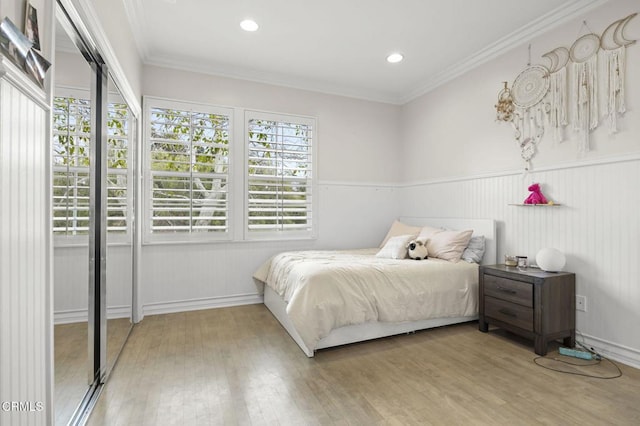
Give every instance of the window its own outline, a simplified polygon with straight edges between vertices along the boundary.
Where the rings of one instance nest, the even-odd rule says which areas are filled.
[[[314,149],[313,140],[315,120],[311,118],[278,115],[246,111],[247,130],[246,183],[246,227],[249,238],[271,237],[275,235],[309,237],[314,235],[313,204],[313,171]]]
[[[188,239],[212,239],[229,238],[229,208],[228,185],[229,176],[231,120],[233,110],[150,98],[146,98],[147,134],[145,138],[148,176],[147,185],[147,223],[146,236],[148,241],[173,240],[189,235]]]
[[[80,99],[69,97],[55,97],[53,104],[54,110],[53,117],[53,229],[54,235],[87,235],[89,227],[89,170],[91,115],[90,101],[86,99]]]
[[[88,94],[83,91],[72,91],[77,92],[70,95],[53,97],[53,231],[55,236],[72,238],[76,236],[87,236],[89,228],[89,198],[91,122],[91,107]],[[129,236],[129,180],[128,171],[131,114],[125,103],[109,103],[107,126],[108,130],[107,187],[107,229],[110,235],[119,234]]]
[[[315,236],[316,222],[313,213],[313,187],[315,118],[250,111],[240,108],[228,108],[149,97],[144,98],[145,121],[144,238],[146,243],[168,242],[236,241],[260,239],[310,238]],[[244,137],[234,138],[234,125],[238,136],[244,132]],[[233,155],[238,152],[245,155]]]

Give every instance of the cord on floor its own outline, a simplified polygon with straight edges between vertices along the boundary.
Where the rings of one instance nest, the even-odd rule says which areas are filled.
[[[600,379],[614,379],[622,376],[622,371],[616,363],[609,359],[603,356],[592,348],[587,346],[576,339],[576,344],[592,354],[595,362],[591,363],[575,363],[555,357],[553,358],[549,358],[544,356],[540,356],[533,359],[534,364],[549,370],[567,374],[593,378]],[[573,366],[586,367],[600,365],[602,361],[606,361],[615,367],[617,371],[616,374],[609,376],[600,376],[584,373],[567,371],[543,365],[539,363],[539,359],[552,359],[559,363]],[[576,329],[576,333],[584,339],[581,334]]]

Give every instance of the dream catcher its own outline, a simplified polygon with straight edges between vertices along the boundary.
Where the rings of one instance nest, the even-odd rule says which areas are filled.
[[[555,142],[561,142],[563,139],[563,128],[568,124],[567,115],[567,73],[566,68],[569,58],[569,51],[564,47],[559,47],[541,56],[548,58],[550,62],[549,72],[550,76],[549,101],[549,110],[548,112],[549,124],[553,132],[553,138]]]
[[[564,128],[571,120],[573,129],[578,133],[578,152],[585,153],[590,149],[590,132],[598,126],[599,117],[598,98],[598,52],[602,50],[605,63],[600,72],[606,72],[603,88],[606,92],[606,103],[605,107],[610,133],[617,132],[617,117],[625,112],[625,82],[626,48],[637,41],[628,39],[624,34],[626,26],[639,13],[634,13],[610,24],[600,36],[592,32],[584,20],[581,29],[586,27],[588,33],[576,39],[570,49],[559,47],[541,55],[549,61],[549,68],[541,65],[531,65],[531,46],[529,46],[529,62],[524,70],[516,77],[510,90],[505,82],[495,107],[497,111],[497,120],[511,122],[514,128],[516,140],[520,148],[522,157],[526,163],[525,171],[530,170],[530,162],[544,133],[546,124],[551,127],[552,136],[557,143],[564,139]],[[568,67],[569,59],[573,64]],[[572,107],[569,114],[569,102]]]
[[[498,101],[495,106],[497,113],[496,120],[508,122],[512,121],[515,108],[511,94],[511,91],[508,89],[507,82],[503,82],[504,88],[499,92],[498,97]]]
[[[635,40],[627,40],[624,36],[623,32],[625,27],[631,19],[635,17],[638,13],[634,13],[609,25],[602,34],[600,41],[600,47],[604,51],[606,79],[605,80],[606,97],[607,101],[605,107],[608,120],[610,133],[617,133],[617,118],[618,114],[622,114],[626,111],[625,100],[625,78],[626,56],[626,47],[631,44],[635,43]]]
[[[512,122],[515,132],[515,136],[521,150],[521,155],[526,163],[525,171],[530,169],[530,161],[536,152],[536,146],[544,134],[544,118],[548,105],[541,104],[549,90],[550,82],[548,69],[541,65],[530,65],[516,77],[512,86],[511,93],[515,107],[515,111]]]
[[[573,63],[572,68],[571,92],[575,103],[572,116],[573,127],[580,135],[578,150],[583,153],[589,151],[589,135],[591,130],[595,129],[598,125],[597,84],[597,53],[600,47],[600,39],[598,35],[591,33],[578,38],[570,49],[570,57]]]

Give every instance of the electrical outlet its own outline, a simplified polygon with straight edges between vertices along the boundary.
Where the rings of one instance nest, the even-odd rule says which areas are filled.
[[[576,296],[576,310],[586,312],[587,310],[587,301],[585,296],[577,295]]]

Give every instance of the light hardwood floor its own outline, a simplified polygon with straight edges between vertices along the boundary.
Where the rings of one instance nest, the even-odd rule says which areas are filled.
[[[72,416],[89,388],[88,333],[88,322],[77,322],[79,323],[59,324],[54,326],[54,387],[55,417],[54,421],[56,425],[66,425]],[[107,323],[107,361],[110,368],[114,364],[131,328],[131,321],[127,318],[119,318],[117,319],[109,319]]]
[[[311,359],[307,358],[262,304],[147,317],[135,327],[89,421],[89,425],[308,425],[370,425],[374,424],[421,425],[492,425],[555,424],[640,425],[640,371],[621,364],[623,377],[606,380],[563,374],[545,369],[535,364],[532,344],[499,330],[485,334],[478,331],[476,322],[451,326],[320,351]],[[605,375],[616,373],[608,363],[593,367],[567,367],[574,371]],[[552,352],[543,362],[556,365]]]
[[[76,408],[84,396],[88,388],[88,378],[89,372],[88,361],[87,322],[55,325],[54,330],[54,377],[55,425],[61,425],[66,424],[73,414]]]

